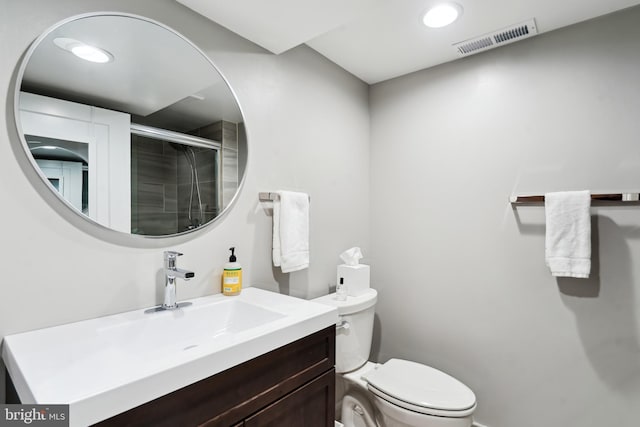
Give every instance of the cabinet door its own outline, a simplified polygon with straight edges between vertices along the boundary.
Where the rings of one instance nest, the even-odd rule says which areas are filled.
[[[316,427],[333,427],[335,418],[335,371],[332,369],[319,377],[296,390],[245,420],[244,427],[274,427],[293,426]]]

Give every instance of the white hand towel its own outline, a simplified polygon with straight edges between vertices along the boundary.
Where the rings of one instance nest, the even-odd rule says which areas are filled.
[[[589,278],[591,263],[591,223],[590,214],[591,196],[589,191],[570,191],[545,194],[546,237],[545,242],[545,252],[546,264],[550,269],[553,276],[564,277]]]
[[[279,191],[279,198],[274,201],[273,214],[273,237],[272,254],[274,266],[280,266],[284,273],[301,270],[308,267],[309,263],[309,197],[306,193]]]

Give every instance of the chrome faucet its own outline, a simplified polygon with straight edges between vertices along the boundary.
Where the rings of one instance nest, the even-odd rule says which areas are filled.
[[[177,268],[177,257],[183,255],[182,253],[171,251],[164,251],[164,266],[165,284],[164,301],[162,305],[145,311],[147,313],[167,310],[171,310],[190,305],[190,302],[176,303],[176,279],[180,278],[187,281],[196,276],[193,271]]]
[[[167,310],[177,309],[179,305],[176,301],[176,278],[180,278],[186,281],[196,276],[194,272],[177,268],[176,264],[178,256],[182,256],[184,254],[174,251],[164,251],[164,258],[165,286],[164,302],[161,307]]]

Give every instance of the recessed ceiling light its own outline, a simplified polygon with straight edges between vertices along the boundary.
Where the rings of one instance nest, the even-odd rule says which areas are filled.
[[[56,46],[72,53],[79,58],[92,62],[99,63],[105,63],[113,61],[113,55],[102,49],[95,47],[74,39],[68,38],[55,38],[53,41]]]
[[[455,3],[441,3],[429,9],[424,15],[423,20],[424,25],[433,28],[439,28],[452,24],[462,13],[462,7]]]

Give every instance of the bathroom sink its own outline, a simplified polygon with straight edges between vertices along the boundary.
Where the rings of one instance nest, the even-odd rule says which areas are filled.
[[[225,370],[334,324],[337,320],[337,310],[321,304],[255,288],[245,288],[239,296],[227,297],[220,294],[191,300],[192,305],[175,310],[150,313],[139,310],[4,337],[2,356],[22,403],[55,404],[69,404],[71,427],[92,424]]]

